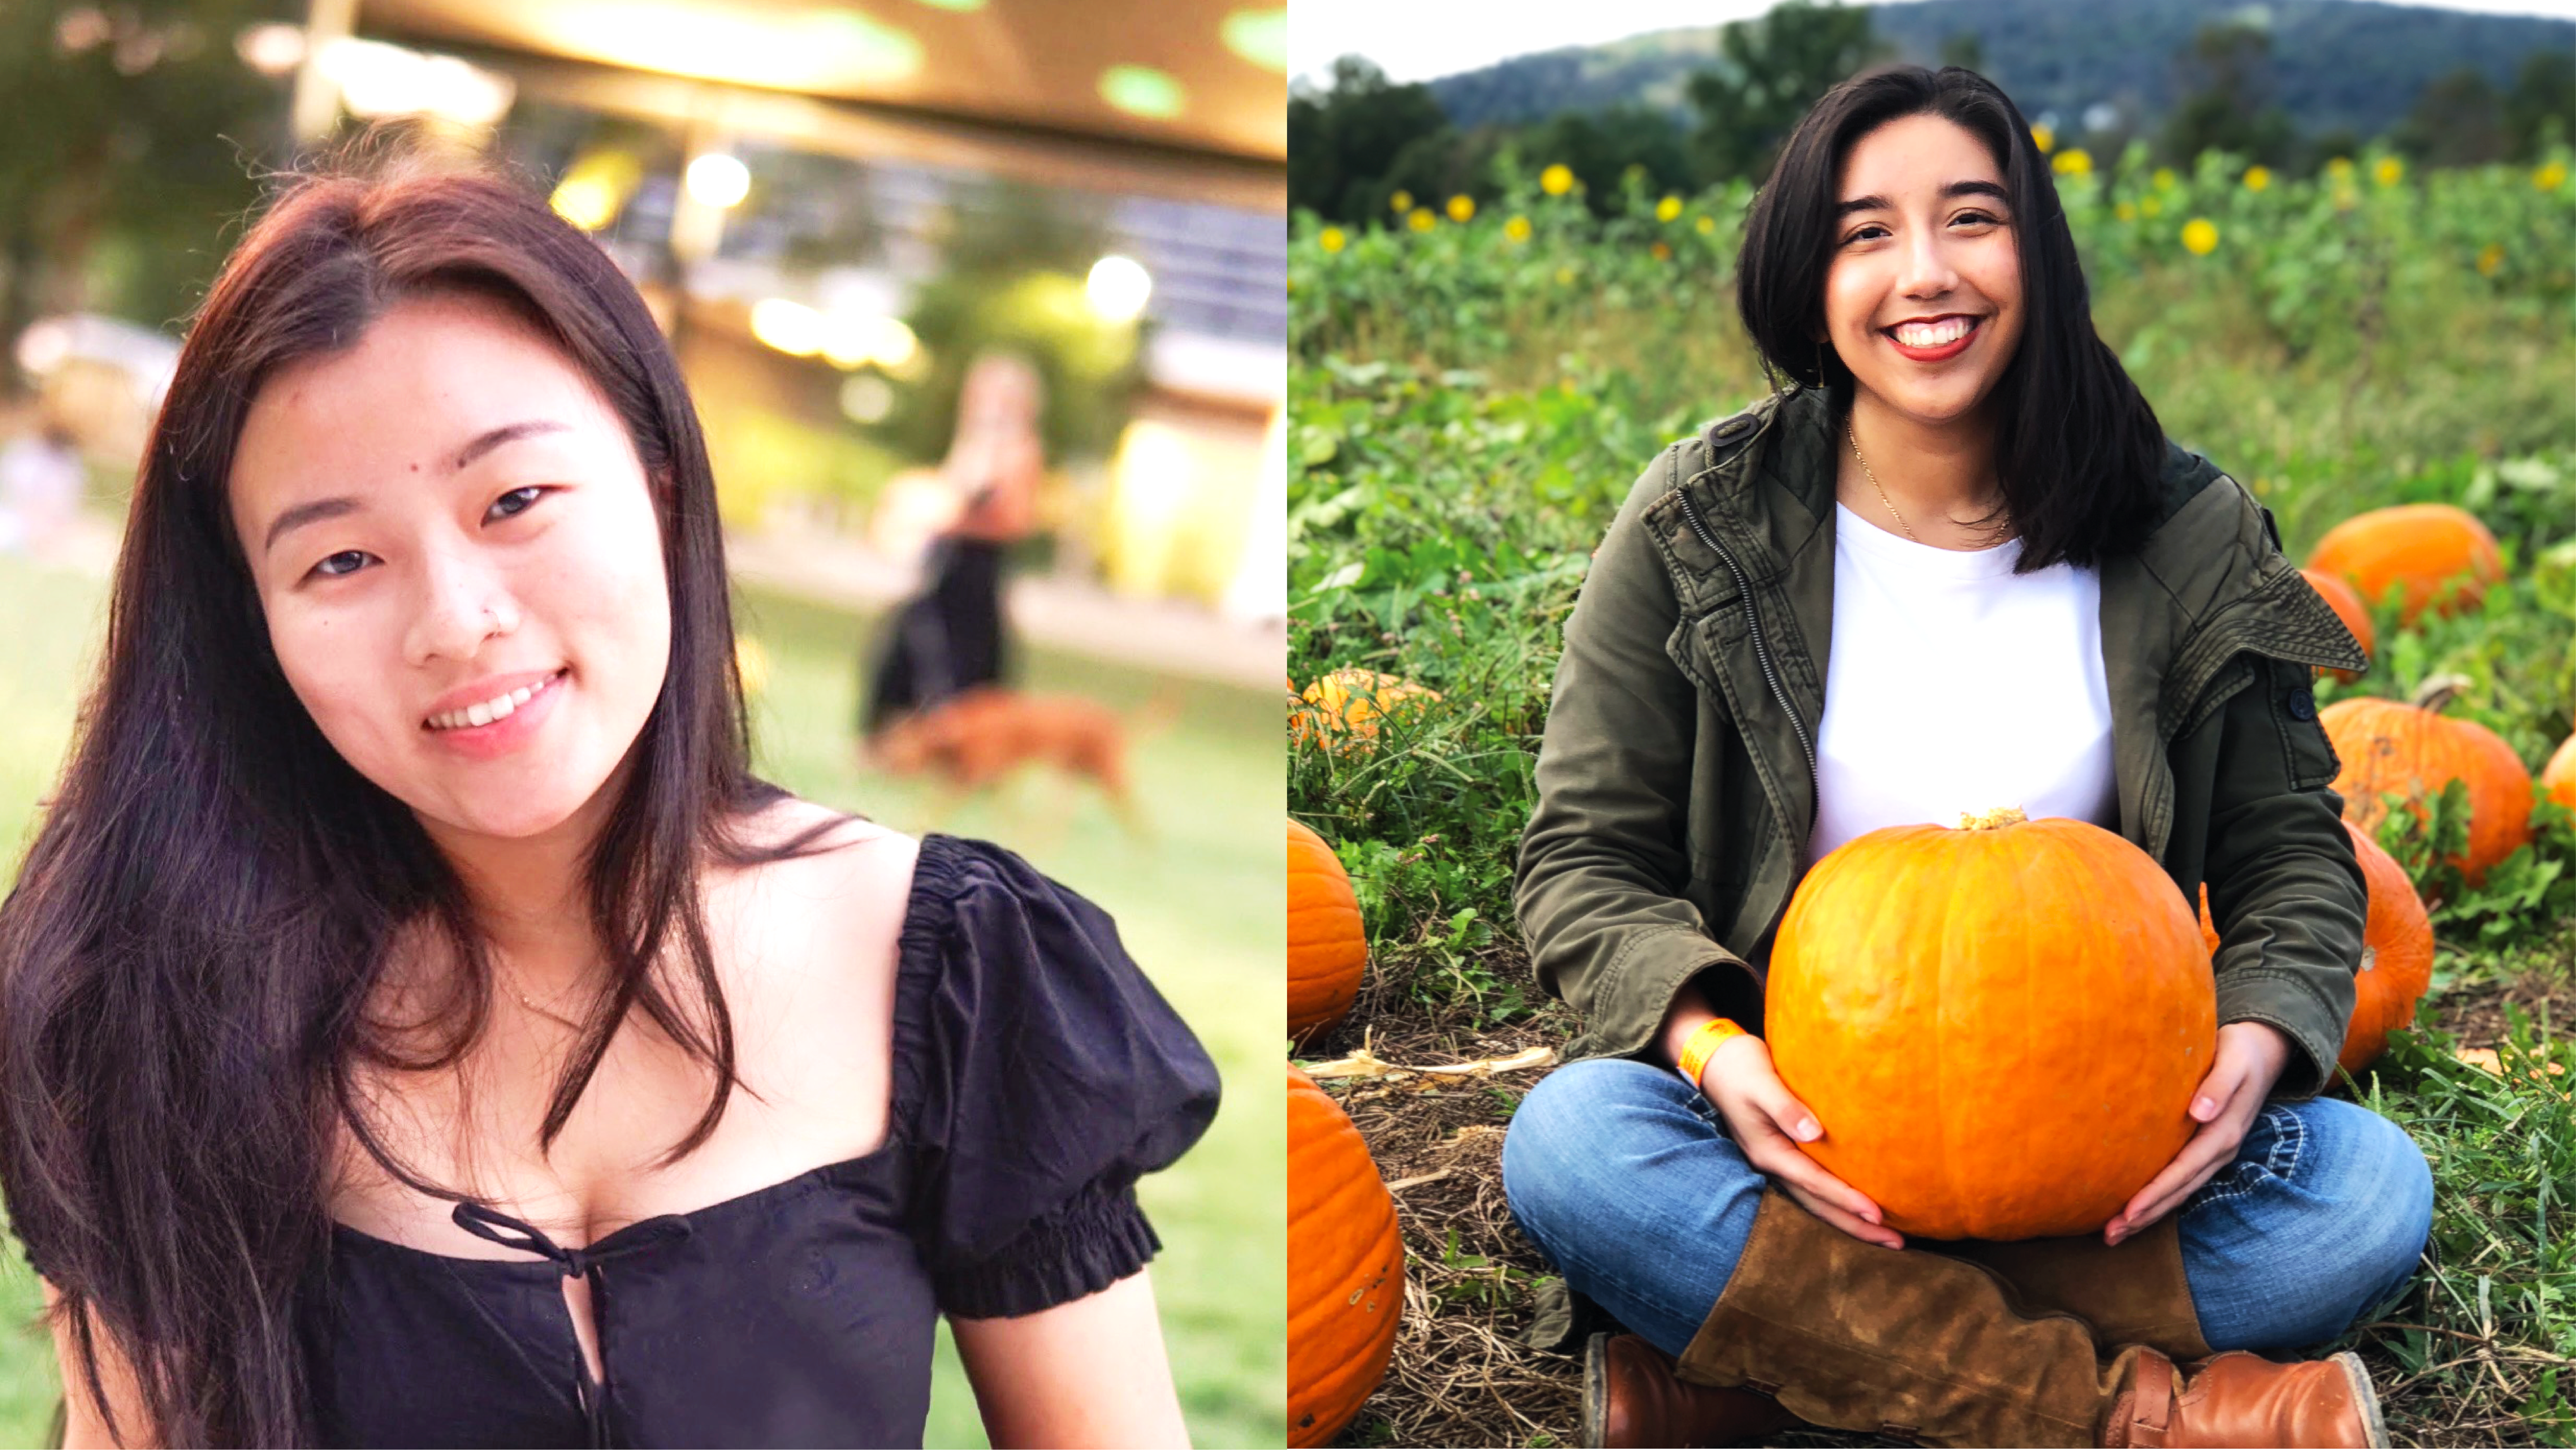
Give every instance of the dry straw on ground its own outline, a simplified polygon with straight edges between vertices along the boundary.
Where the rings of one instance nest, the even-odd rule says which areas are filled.
[[[1373,976],[1347,1025],[1312,1052],[1317,1062],[1338,1058],[1357,1071],[1323,1079],[1362,1132],[1396,1200],[1408,1254],[1406,1310],[1387,1377],[1344,1434],[1343,1444],[1409,1446],[1569,1446],[1579,1443],[1582,1358],[1532,1349],[1520,1341],[1535,1315],[1537,1285],[1556,1273],[1512,1220],[1502,1190],[1499,1153],[1510,1112],[1547,1070],[1536,1064],[1462,1073],[1376,1072],[1369,1062],[1410,1069],[1532,1059],[1550,1063],[1578,1026],[1572,1013],[1555,1004],[1508,1026],[1480,1030],[1463,1009],[1427,1010],[1408,996],[1409,982]],[[2492,1407],[2521,1401],[2542,1365],[2521,1362],[2530,1352],[2507,1343],[2461,1342],[2448,1367],[2479,1364],[2499,1388],[2523,1388],[2473,1403],[2439,1391],[2428,1376],[2407,1377],[2393,1361],[2364,1346],[2397,1443],[2440,1446],[2532,1445],[2531,1427]],[[2502,1036],[2504,1000],[2559,1021],[2576,1020],[2576,994],[2542,1000],[2534,987],[2477,984],[2435,1002],[2438,1022],[2464,1045],[2487,1046]],[[1866,1435],[1801,1427],[1764,1441],[1773,1447],[1892,1444]],[[1498,951],[1481,963],[1501,983],[1519,985],[1527,1000],[1543,1000],[1523,958]]]

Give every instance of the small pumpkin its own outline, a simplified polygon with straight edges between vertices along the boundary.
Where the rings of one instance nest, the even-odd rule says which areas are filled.
[[[2366,601],[2376,606],[2392,588],[2402,587],[2401,620],[2411,624],[2428,605],[2443,615],[2476,606],[2486,586],[2503,576],[2501,554],[2492,533],[2472,513],[2448,504],[2414,504],[2372,510],[2338,523],[2319,540],[2308,561],[2308,569],[2350,580]]]
[[[1356,1127],[1334,1101],[1293,1065],[1287,1068],[1287,1444],[1302,1447],[1326,1444],[1346,1425],[1377,1387],[1389,1363],[1405,1295],[1404,1255],[1394,1204]]]
[[[2545,765],[2538,784],[2548,797],[2576,812],[2576,735],[2572,735],[2556,749]]]
[[[1287,898],[1288,1032],[1301,1043],[1337,1025],[1349,1011],[1363,979],[1368,950],[1362,920],[1350,880],[1328,844],[1311,829],[1291,818],[1287,823]]]
[[[2186,900],[2153,858],[2112,832],[2071,818],[2029,821],[2010,809],[1964,819],[1961,827],[1893,826],[1863,834],[1817,862],[1799,886],[1775,938],[1764,1007],[1772,1056],[1782,1081],[1824,1124],[1825,1135],[1804,1150],[1882,1207],[1889,1226],[1928,1238],[2014,1239],[2096,1232],[2173,1158],[2197,1127],[2186,1108],[2215,1056],[2216,1004],[2209,959]]]
[[[2366,879],[2368,899],[2363,956],[2356,982],[2355,1003],[2337,1059],[2346,1072],[2357,1074],[2383,1053],[2389,1032],[2412,1025],[2420,998],[2429,987],[2435,944],[2427,911],[2402,867],[2369,835],[2348,820],[2344,822]],[[2200,925],[2209,950],[2214,955],[2221,945],[2204,884],[2200,897]]]
[[[1405,718],[1443,697],[1439,693],[1401,677],[1354,668],[1331,671],[1308,685],[1301,695],[1305,708],[1292,712],[1291,734],[1300,744],[1313,737],[1338,753],[1364,748],[1377,740],[1381,720]]]
[[[2438,794],[2456,778],[2467,786],[2471,815],[2467,852],[2453,861],[2472,885],[2482,881],[2487,870],[2527,842],[2533,790],[2532,776],[2512,747],[2492,731],[2472,721],[2447,719],[2440,712],[2468,681],[2457,674],[2427,678],[2410,703],[2362,696],[2338,700],[2317,716],[2343,766],[2332,787],[2343,798],[2345,818],[2374,836],[2385,811],[2380,795],[2392,792],[2411,799]]]
[[[2360,594],[2343,578],[2313,569],[2301,569],[2300,574],[2323,599],[2352,634],[2365,655],[2375,654],[2374,631],[2369,611]],[[2361,677],[2360,672],[2319,668],[2318,673],[2329,675],[2348,683]]]

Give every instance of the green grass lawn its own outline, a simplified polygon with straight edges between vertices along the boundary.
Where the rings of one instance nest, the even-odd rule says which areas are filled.
[[[745,592],[737,623],[767,654],[767,683],[754,704],[755,740],[761,773],[801,795],[915,832],[932,829],[1001,841],[1112,913],[1131,952],[1206,1043],[1224,1075],[1225,1107],[1204,1142],[1172,1170],[1145,1180],[1139,1192],[1165,1246],[1152,1271],[1170,1358],[1194,1441],[1201,1445],[1275,1445],[1283,1442],[1284,1088],[1275,1053],[1284,993],[1279,821],[1284,805],[1277,707],[1270,695],[1167,680],[1141,671],[1045,652],[1024,660],[1031,688],[1084,693],[1136,711],[1151,701],[1179,704],[1172,722],[1132,748],[1130,762],[1149,837],[1130,837],[1089,787],[1034,774],[932,820],[941,803],[929,788],[862,775],[850,751],[862,620],[788,597]],[[0,663],[0,873],[15,868],[41,796],[51,789],[104,624],[104,587],[87,577],[0,556],[0,613],[13,638]],[[51,1348],[37,1333],[0,1331],[0,1446],[41,1444],[56,1396]],[[935,1447],[985,1444],[973,1398],[943,1325],[926,1443]],[[0,1268],[0,1323],[30,1324],[39,1289],[13,1248]]]

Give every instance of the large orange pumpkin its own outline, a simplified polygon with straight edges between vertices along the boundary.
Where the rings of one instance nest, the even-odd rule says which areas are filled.
[[[2367,882],[2368,902],[2363,955],[2356,981],[2355,1003],[2337,1059],[2345,1071],[2356,1074],[2383,1053],[2389,1032],[2412,1025],[2419,1000],[2429,986],[2435,946],[2427,911],[2402,867],[2363,830],[2345,821]],[[2200,895],[2200,923],[2206,944],[2214,956],[2221,939],[2211,917],[2205,884]]]
[[[1376,741],[1382,719],[1404,718],[1443,698],[1438,692],[1400,677],[1354,668],[1333,671],[1309,684],[1301,695],[1305,707],[1291,712],[1291,735],[1302,744],[1311,734],[1337,753],[1364,748]]]
[[[1287,1443],[1299,1447],[1323,1445],[1343,1428],[1378,1385],[1389,1362],[1405,1294],[1404,1259],[1394,1205],[1359,1132],[1334,1101],[1292,1065],[1287,1070]]]
[[[1289,1034],[1302,1042],[1339,1023],[1348,1012],[1362,982],[1367,959],[1367,946],[1361,916],[1346,872],[1322,837],[1292,818],[1287,823],[1287,1001]]]
[[[2353,586],[2340,577],[2313,569],[2301,569],[2300,574],[2324,600],[2352,634],[2366,656],[2375,652],[2374,631],[2368,608]],[[2321,668],[2318,673],[2330,674],[2341,681],[2349,682],[2359,678],[2359,672],[2343,670],[2325,670]]]
[[[2197,1127],[2186,1108],[2214,1058],[2217,1007],[2209,960],[2185,898],[2149,855],[2108,830],[2072,819],[2028,820],[2008,809],[1950,828],[1928,825],[1886,827],[1854,839],[1815,864],[1799,887],[1775,938],[1764,1008],[1778,1075],[1826,1129],[1805,1151],[1880,1206],[1890,1227],[1929,1238],[2014,1239],[2096,1232],[2172,1160]]]
[[[2465,856],[2454,860],[2471,884],[2527,841],[2533,791],[2531,774],[2509,744],[2481,724],[2445,718],[2439,712],[2465,680],[2457,676],[2435,676],[2420,686],[2413,704],[2361,696],[2339,700],[2319,712],[2319,718],[2342,765],[2332,787],[2343,798],[2345,818],[2374,835],[2385,810],[2380,794],[2389,791],[2408,798],[2436,795],[2454,778],[2465,782],[2472,814]]]
[[[2571,735],[2553,754],[2545,765],[2538,781],[2547,796],[2572,810],[2576,810],[2576,735]]]
[[[2410,624],[2430,604],[2443,614],[2476,606],[2486,585],[2503,576],[2501,557],[2495,538],[2474,515],[2448,504],[2415,504],[2373,510],[2343,521],[2321,537],[2307,563],[2310,569],[2350,580],[2370,604],[2377,605],[2393,587],[2402,587],[2401,619]]]

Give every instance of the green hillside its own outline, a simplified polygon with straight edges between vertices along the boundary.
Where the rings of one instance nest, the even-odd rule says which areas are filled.
[[[2121,108],[2126,126],[2161,117],[2185,87],[2174,61],[2201,25],[2232,21],[2262,24],[2270,30],[2273,95],[2301,130],[2377,135],[2400,120],[2429,81],[2463,67],[2476,68],[2500,91],[2510,87],[2525,56],[2543,50],[2576,51],[2576,22],[2342,0],[2288,0],[2250,5],[2233,0],[2109,0],[2081,5],[2056,0],[1918,0],[1870,7],[1873,27],[1907,59],[1936,64],[1950,37],[1975,36],[1984,72],[2004,86],[2029,116],[2053,112],[2070,128],[2095,104]],[[1679,110],[1686,76],[1717,60],[1717,26],[1661,31],[1608,44],[1535,54],[1434,81],[1430,88],[1454,125],[1531,122],[1567,109],[1594,110],[1630,101]]]

